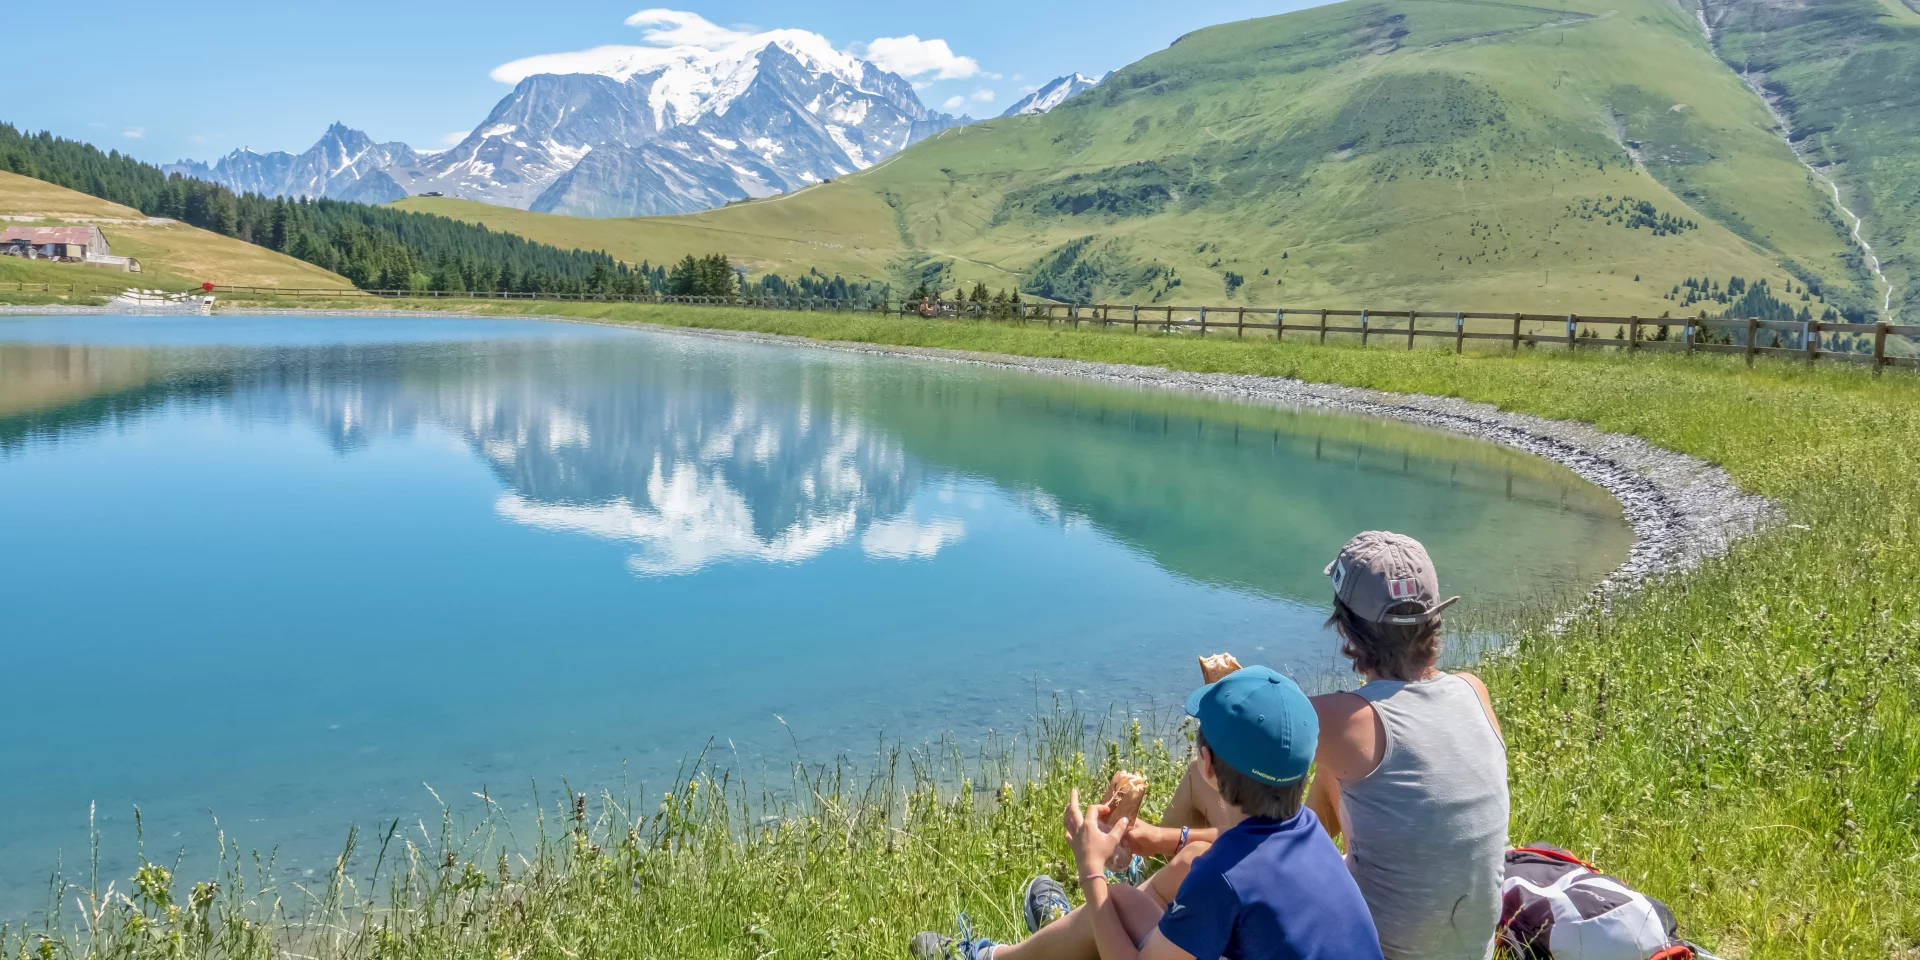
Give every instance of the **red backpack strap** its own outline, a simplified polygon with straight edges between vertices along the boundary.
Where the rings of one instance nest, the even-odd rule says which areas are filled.
[[[1553,860],[1578,865],[1596,873],[1600,872],[1597,867],[1567,852],[1557,849],[1542,847],[1519,847],[1513,849],[1517,852],[1523,852],[1547,858]]]
[[[1649,960],[1695,960],[1696,954],[1690,946],[1683,944],[1677,944],[1666,948],[1653,955]]]

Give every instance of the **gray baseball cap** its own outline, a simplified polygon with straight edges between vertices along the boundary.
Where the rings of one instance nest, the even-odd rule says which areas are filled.
[[[1352,538],[1324,571],[1332,580],[1336,597],[1362,619],[1381,623],[1418,624],[1431,618],[1461,598],[1440,599],[1436,569],[1424,546],[1413,538],[1385,531],[1367,531]],[[1423,612],[1388,614],[1389,608],[1406,603],[1419,604]]]

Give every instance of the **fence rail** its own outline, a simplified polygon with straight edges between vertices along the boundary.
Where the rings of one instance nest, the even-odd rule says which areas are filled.
[[[618,302],[804,311],[848,312],[1070,326],[1206,336],[1231,334],[1243,340],[1251,333],[1284,341],[1288,332],[1326,343],[1329,336],[1357,336],[1363,346],[1380,339],[1413,349],[1421,339],[1463,352],[1468,341],[1496,342],[1515,350],[1544,344],[1586,349],[1744,355],[1749,365],[1759,356],[1869,364],[1877,375],[1886,367],[1920,369],[1920,325],[1743,319],[1656,318],[1559,314],[1278,307],[1274,308],[1029,302],[998,304],[963,301],[837,299],[813,297],[724,297],[294,288],[238,285],[216,287],[215,294],[265,295],[297,299],[326,298]],[[37,283],[0,284],[0,289],[111,295],[125,288]],[[1892,339],[1903,339],[1908,353],[1889,353]],[[1598,328],[1612,328],[1612,335],[1600,336]]]

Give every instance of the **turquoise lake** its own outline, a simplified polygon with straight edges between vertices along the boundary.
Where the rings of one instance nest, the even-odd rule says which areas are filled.
[[[704,750],[754,777],[802,760],[871,757],[881,743],[1021,730],[1053,704],[1171,710],[1197,680],[1194,656],[1223,650],[1294,673],[1310,688],[1345,681],[1326,617],[1325,563],[1354,532],[1389,527],[1426,541],[1465,622],[1581,595],[1625,557],[1632,537],[1614,500],[1564,469],[1478,440],[1360,417],[1220,401],[974,366],[583,325],[481,319],[0,316],[0,731],[0,918],[40,911],[55,863],[84,880],[90,805],[96,805],[104,868],[127,875],[139,807],[148,858],[203,872],[219,829],[244,848],[278,849],[275,871],[293,879],[327,870],[350,824],[438,817],[437,797],[468,806],[482,789],[514,810],[569,787],[658,796],[684,760]]]

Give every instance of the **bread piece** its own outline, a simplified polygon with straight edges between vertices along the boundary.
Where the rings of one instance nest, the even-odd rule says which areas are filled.
[[[1148,782],[1144,776],[1135,772],[1121,770],[1115,772],[1103,803],[1109,810],[1104,822],[1112,824],[1123,818],[1136,822],[1146,793]]]
[[[1221,653],[1210,656],[1199,657],[1204,683],[1212,684],[1243,667],[1231,653]]]

